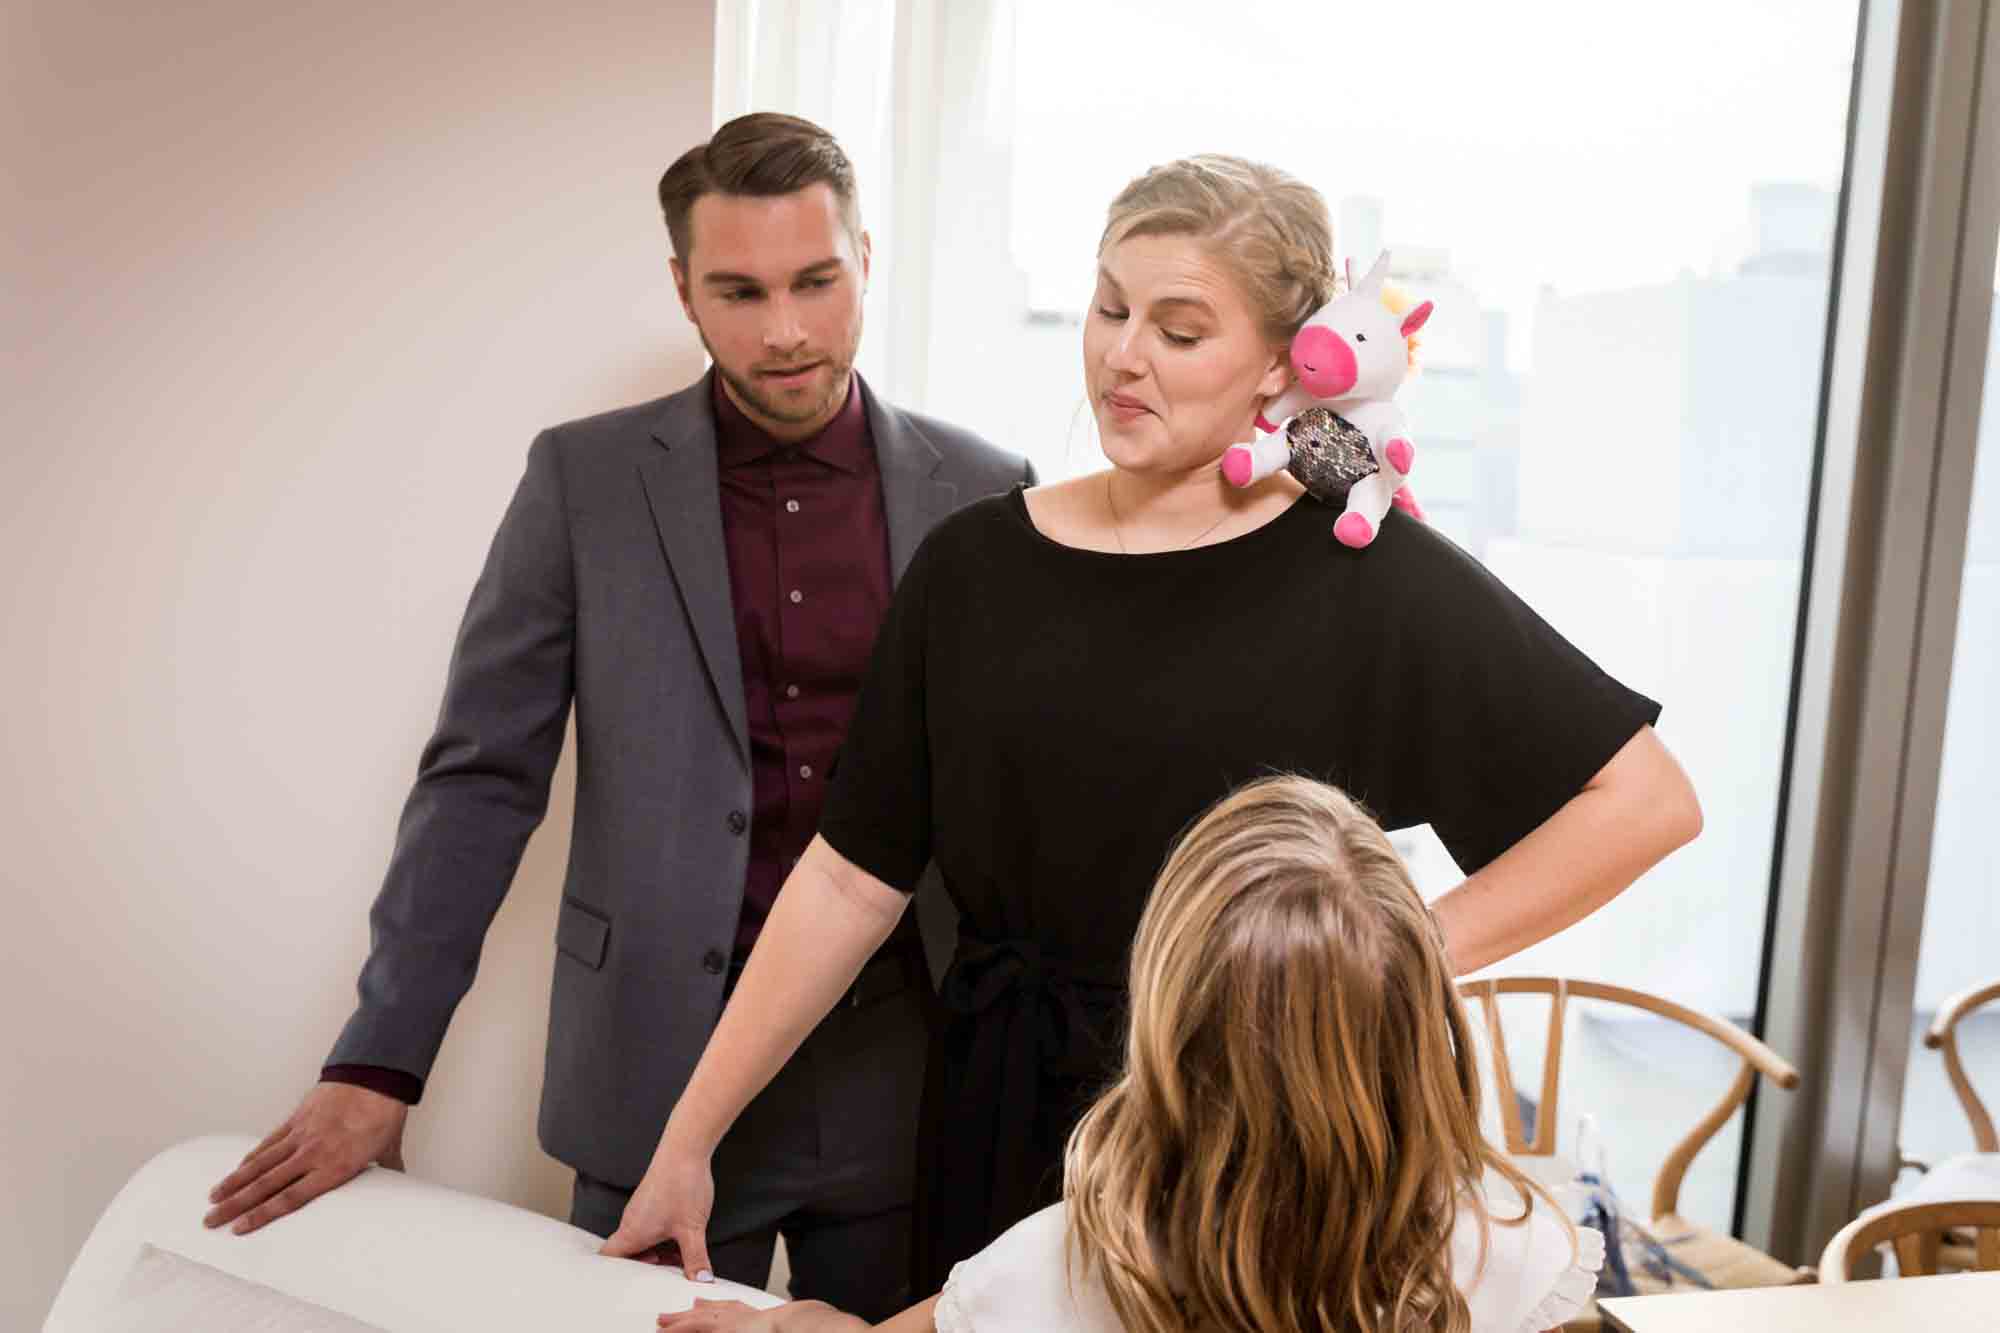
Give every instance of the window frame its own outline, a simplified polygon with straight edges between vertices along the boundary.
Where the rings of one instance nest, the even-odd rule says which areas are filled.
[[[1857,52],[1812,497],[1757,1032],[1805,1072],[1797,1093],[1753,1099],[1738,1192],[1738,1234],[1771,1253],[1802,1263],[1863,1207],[1887,1196],[1893,1179],[1970,504],[2000,223],[2000,12],[1995,0],[1949,5],[1864,0]]]

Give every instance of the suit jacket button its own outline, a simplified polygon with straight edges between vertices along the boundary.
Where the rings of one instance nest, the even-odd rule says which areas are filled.
[[[726,961],[721,951],[717,949],[710,949],[703,955],[702,964],[704,970],[711,974],[718,974],[723,971]]]
[[[729,829],[733,834],[740,835],[746,831],[748,824],[745,814],[739,810],[734,810],[729,813],[727,820]]]

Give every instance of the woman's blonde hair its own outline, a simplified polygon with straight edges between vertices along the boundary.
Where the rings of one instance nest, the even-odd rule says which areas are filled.
[[[1268,342],[1282,346],[1334,292],[1333,229],[1326,203],[1317,191],[1281,170],[1232,156],[1209,154],[1177,160],[1151,169],[1127,185],[1111,203],[1098,253],[1121,241],[1147,235],[1188,235],[1203,243],[1241,284]]]
[[[1482,1210],[1481,1172],[1499,1170],[1532,1206],[1533,1186],[1480,1136],[1476,1062],[1440,933],[1379,825],[1342,792],[1305,778],[1277,777],[1254,782],[1221,801],[1187,832],[1169,857],[1139,926],[1130,967],[1132,1013],[1123,1074],[1084,1116],[1067,1145],[1065,1179],[1072,1261],[1098,1273],[1120,1320],[1128,1330],[1452,1330],[1469,1329],[1469,1308],[1451,1278],[1450,1240],[1461,1206]]]

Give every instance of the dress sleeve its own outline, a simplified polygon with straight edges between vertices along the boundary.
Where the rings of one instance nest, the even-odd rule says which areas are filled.
[[[1382,535],[1394,532],[1409,546],[1404,587],[1374,589],[1375,595],[1395,597],[1399,605],[1385,609],[1384,671],[1394,706],[1388,765],[1402,810],[1378,812],[1430,823],[1460,866],[1470,874],[1496,858],[1556,813],[1642,728],[1656,721],[1661,706],[1608,675],[1474,559],[1440,536],[1414,523],[1390,523]]]
[[[1593,1229],[1575,1226],[1545,1199],[1537,1197],[1524,1221],[1511,1221],[1521,1215],[1521,1198],[1508,1182],[1489,1171],[1484,1186],[1489,1214],[1482,1258],[1480,1216],[1471,1208],[1462,1209],[1452,1237],[1453,1277],[1470,1306],[1472,1333],[1538,1333],[1558,1327],[1589,1310],[1604,1257],[1603,1237]]]
[[[818,831],[840,855],[898,891],[914,893],[931,854],[931,811],[932,793],[927,692],[930,588],[935,576],[936,532],[918,548],[891,600],[845,740],[837,756]]]

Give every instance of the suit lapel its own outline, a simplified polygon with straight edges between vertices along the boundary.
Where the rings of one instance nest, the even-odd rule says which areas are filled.
[[[708,376],[671,398],[653,433],[661,448],[648,454],[639,466],[643,484],[666,560],[691,624],[714,691],[745,763],[750,762],[740,655],[729,586],[727,554],[721,516],[716,439]]]
[[[943,456],[904,413],[879,401],[863,380],[861,390],[880,470],[889,538],[892,579],[899,581],[917,547],[933,526],[956,508],[958,487],[954,484],[934,477]]]

